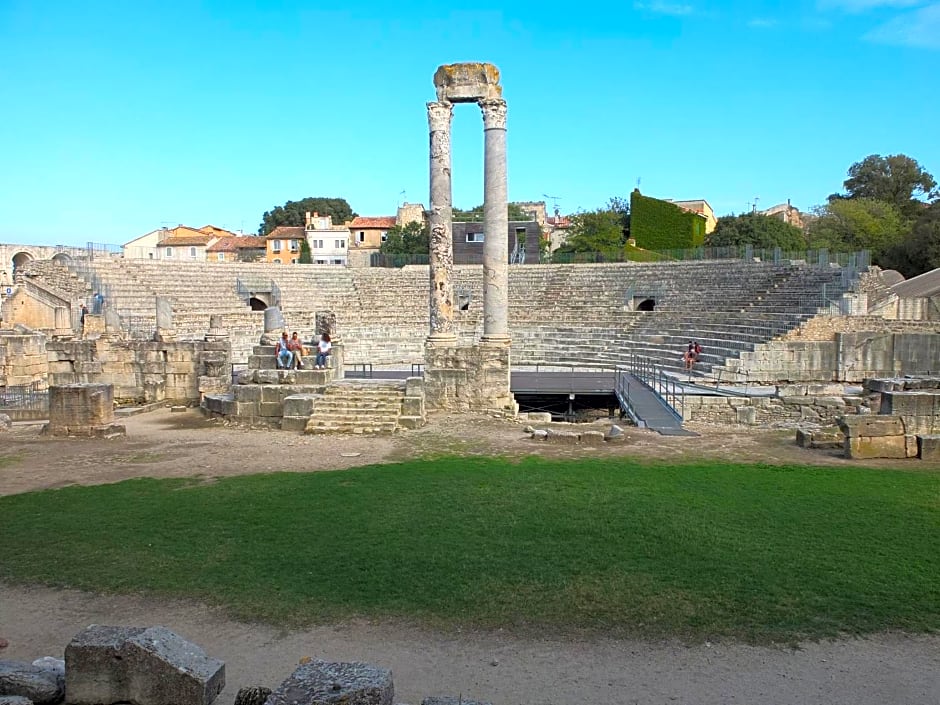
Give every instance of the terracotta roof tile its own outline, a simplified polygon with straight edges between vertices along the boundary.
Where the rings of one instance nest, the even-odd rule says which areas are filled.
[[[159,244],[160,247],[176,246],[206,246],[214,236],[203,234],[187,234],[164,238]]]
[[[302,226],[277,226],[272,232],[268,234],[266,239],[304,239],[305,228]]]
[[[207,252],[234,252],[245,249],[264,249],[266,245],[266,240],[264,237],[248,236],[230,236],[220,238],[218,241],[207,248]]]
[[[373,228],[390,229],[396,225],[396,216],[384,216],[372,217],[356,216],[348,225],[349,229],[358,228]]]

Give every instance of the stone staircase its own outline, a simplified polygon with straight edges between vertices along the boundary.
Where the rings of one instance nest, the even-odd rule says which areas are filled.
[[[310,398],[310,410],[305,426],[305,434],[342,433],[365,434],[393,433],[402,428],[418,428],[426,422],[424,411],[423,394],[415,394],[417,385],[405,380],[344,380],[330,384],[321,395]]]
[[[411,378],[404,380],[334,380],[335,370],[330,367],[321,370],[311,369],[313,358],[307,358],[305,369],[276,369],[273,345],[255,345],[249,358],[249,368],[239,373],[229,394],[205,394],[201,405],[206,414],[249,425],[276,427],[285,430],[311,434],[334,433],[370,434],[375,433],[393,433],[401,429],[421,427],[426,423],[422,378]]]

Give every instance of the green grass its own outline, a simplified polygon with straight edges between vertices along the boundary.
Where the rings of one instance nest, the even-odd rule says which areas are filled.
[[[582,630],[607,634],[696,639],[732,636],[756,642],[886,630],[931,631],[940,627],[940,473],[757,466],[704,463],[677,466],[617,460],[556,461],[449,458],[328,473],[264,475],[228,478],[212,483],[143,479],[96,487],[72,487],[0,498],[0,579],[18,583],[42,583],[96,590],[190,597],[229,607],[235,616],[292,625],[356,616],[406,619],[436,626],[499,626],[559,634]]]

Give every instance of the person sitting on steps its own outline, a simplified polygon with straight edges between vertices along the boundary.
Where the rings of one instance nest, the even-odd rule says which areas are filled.
[[[317,345],[316,365],[316,369],[326,369],[327,357],[331,354],[332,342],[329,334],[323,334]]]
[[[290,340],[288,343],[288,348],[292,354],[292,367],[300,369],[303,369],[303,347],[302,342],[299,338],[296,330],[292,335]]]
[[[288,333],[284,331],[275,348],[276,365],[278,369],[290,369],[293,359],[293,354],[289,347]]]

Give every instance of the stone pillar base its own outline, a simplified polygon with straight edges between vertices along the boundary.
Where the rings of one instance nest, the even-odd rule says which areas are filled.
[[[43,435],[107,438],[125,435],[125,427],[114,423],[113,394],[113,386],[109,384],[99,384],[86,383],[55,386],[49,388],[49,422],[43,429]]]
[[[439,344],[429,338],[425,351],[425,391],[426,407],[431,410],[484,412],[514,418],[519,408],[510,391],[509,345],[483,345],[463,346]]]

